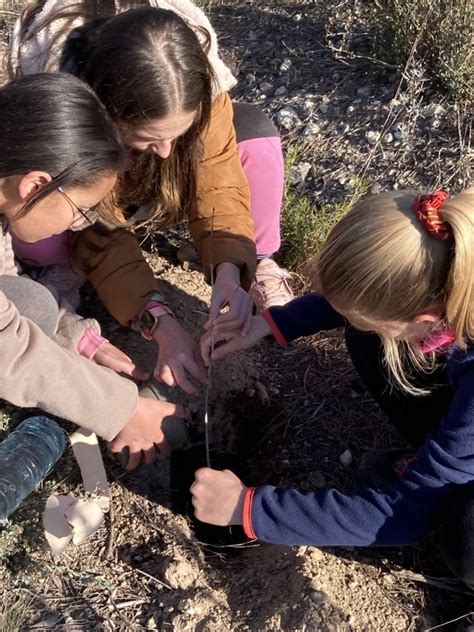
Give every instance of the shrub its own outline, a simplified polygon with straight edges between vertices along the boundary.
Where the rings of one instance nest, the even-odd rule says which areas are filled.
[[[367,192],[368,185],[365,181],[357,180],[353,191],[344,202],[335,204],[323,204],[318,208],[311,203],[309,199],[297,191],[289,183],[289,178],[287,176],[281,220],[282,241],[281,256],[283,264],[290,270],[297,273],[303,273],[304,264],[314,255],[318,252],[324,243],[330,230],[351,207],[358,200]],[[298,145],[291,145],[287,151],[285,163],[288,176],[298,159],[300,152]]]
[[[460,102],[472,103],[474,90],[473,86],[474,56],[472,43],[474,16],[474,3],[470,0],[375,0],[371,4],[377,30],[380,50],[398,64],[405,64],[411,54],[415,57],[424,61],[427,71],[434,83]]]

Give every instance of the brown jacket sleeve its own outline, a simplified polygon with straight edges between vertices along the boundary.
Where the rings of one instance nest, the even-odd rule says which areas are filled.
[[[211,262],[215,268],[221,262],[230,262],[236,264],[241,270],[241,284],[247,290],[253,281],[256,265],[256,252],[253,222],[250,215],[250,193],[247,181],[238,155],[236,138],[233,122],[233,109],[229,95],[225,92],[214,101],[210,124],[203,138],[204,154],[198,167],[197,178],[198,201],[196,206],[189,216],[190,230],[204,266],[206,277],[209,282]],[[213,234],[211,240],[211,230],[213,226]]]
[[[84,271],[88,279],[96,290],[102,302],[111,315],[123,325],[130,325],[132,319],[144,309],[151,294],[157,291],[157,282],[151,269],[143,255],[135,235],[127,229],[121,229],[101,232],[95,228],[91,228],[73,234],[73,241],[74,263]]]

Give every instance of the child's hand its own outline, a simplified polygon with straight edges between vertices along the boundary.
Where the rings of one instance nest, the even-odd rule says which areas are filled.
[[[196,518],[200,521],[219,526],[237,525],[243,523],[243,503],[247,488],[230,470],[219,471],[208,468],[201,468],[196,471],[195,480],[190,489]]]
[[[97,364],[111,369],[117,373],[124,375],[128,375],[138,381],[144,381],[148,379],[149,375],[135,364],[132,359],[119,349],[106,340],[100,347],[93,357],[93,361]]]
[[[201,355],[205,365],[208,366],[210,362],[221,359],[234,352],[247,349],[255,345],[263,338],[271,333],[270,327],[266,321],[261,315],[256,317],[252,317],[248,333],[244,334],[242,328],[225,331],[215,331],[212,329],[206,332],[201,338]],[[214,352],[212,350],[214,344]]]
[[[212,292],[209,318],[203,327],[207,331],[213,329],[215,333],[241,328],[245,334],[249,330],[254,304],[248,293],[240,287],[240,269],[235,265],[225,261],[218,266],[216,277]],[[221,314],[221,309],[225,306],[229,308],[225,313]]]
[[[143,454],[145,463],[152,463],[157,457],[157,450],[165,453],[169,452],[169,447],[161,427],[162,422],[165,417],[171,416],[184,417],[185,413],[182,406],[153,399],[139,397],[137,407],[133,416],[113,441],[109,442],[109,450],[113,453],[121,454],[124,449],[128,447],[128,461],[125,467],[129,470],[133,470],[139,465]]]

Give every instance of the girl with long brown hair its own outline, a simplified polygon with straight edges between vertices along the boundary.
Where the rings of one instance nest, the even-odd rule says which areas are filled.
[[[186,216],[208,280],[215,279],[207,329],[218,321],[222,326],[249,325],[253,303],[247,292],[256,276],[255,290],[262,306],[287,302],[291,296],[285,274],[270,257],[280,245],[279,218],[283,179],[283,163],[279,136],[269,119],[255,108],[237,104],[234,109],[227,93],[236,81],[219,57],[215,33],[202,11],[189,0],[159,0],[124,2],[81,0],[40,0],[27,7],[13,34],[10,55],[11,72],[18,75],[45,70],[61,69],[84,78],[94,89],[118,125],[125,143],[131,148],[130,165],[116,192],[116,200],[128,219],[152,221],[158,230]],[[122,323],[135,326],[158,343],[159,353],[155,376],[172,386],[179,385],[190,394],[196,391],[188,376],[205,383],[205,372],[191,340],[173,316],[171,308],[157,292],[157,283],[130,231],[124,230],[104,234],[90,229],[74,240],[75,264],[84,271],[109,311]],[[18,255],[34,260],[34,252],[16,243]],[[224,304],[230,308],[226,314],[219,314]]]
[[[436,531],[446,563],[462,581],[474,588],[474,188],[451,197],[444,190],[429,194],[412,191],[400,191],[371,196],[361,201],[334,227],[311,269],[316,292],[290,302],[287,306],[271,308],[255,319],[246,337],[239,330],[215,336],[215,342],[225,342],[210,355],[210,335],[206,335],[201,343],[206,362],[219,359],[234,351],[250,347],[270,332],[282,346],[298,337],[340,327],[344,328],[348,351],[359,375],[388,418],[416,452],[401,457],[393,455],[365,470],[370,479],[368,486],[343,493],[334,489],[309,492],[265,486],[249,489],[229,471],[199,470],[192,488],[197,519],[214,524],[243,524],[248,535],[268,542],[322,546],[389,546],[415,543],[431,531]]]

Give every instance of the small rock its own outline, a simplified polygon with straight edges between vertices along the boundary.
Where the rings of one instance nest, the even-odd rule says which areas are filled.
[[[342,122],[339,125],[339,131],[343,134],[347,133],[350,129],[350,125],[346,123]]]
[[[275,96],[277,97],[286,95],[288,91],[286,87],[287,86],[280,86],[275,90],[274,95]]]
[[[353,457],[351,451],[347,448],[339,457],[340,463],[345,467],[347,467],[351,465],[353,461]]]
[[[363,86],[357,89],[357,95],[361,97],[366,97],[370,95],[371,91],[371,86]]]
[[[444,113],[444,109],[440,104],[436,103],[430,103],[423,108],[422,111],[423,116],[427,117],[438,116]]]
[[[383,142],[387,144],[389,144],[393,142],[394,138],[392,133],[388,132],[389,133],[386,133],[383,139]]]
[[[433,129],[437,129],[440,127],[441,123],[440,119],[434,117],[431,123],[431,128]]]
[[[350,114],[354,112],[355,111],[355,107],[352,105],[351,105],[347,107],[346,112],[348,114]]]
[[[323,102],[323,103],[320,104],[318,110],[323,114],[324,114],[328,113],[329,109],[329,105],[328,104]]]
[[[302,133],[306,137],[315,135],[319,133],[320,129],[319,125],[315,123],[309,123],[304,129]]]
[[[56,615],[55,614],[51,614],[46,617],[35,623],[35,627],[40,628],[49,629],[56,628],[60,622],[60,618]]]
[[[277,124],[289,131],[299,126],[301,122],[296,111],[291,107],[285,107],[277,113],[276,118]]]
[[[292,62],[291,59],[287,58],[283,60],[279,67],[280,72],[285,73],[289,71],[292,66]]]
[[[262,92],[263,93],[268,96],[272,94],[274,90],[274,87],[272,83],[264,81],[265,82],[260,83],[259,87]]]
[[[367,141],[369,145],[375,145],[379,139],[381,134],[377,131],[374,131],[370,130],[365,133],[366,142]]]
[[[245,81],[250,85],[256,82],[256,77],[255,75],[251,73],[247,73],[245,76]]]
[[[297,13],[292,16],[292,20],[295,22],[300,22],[302,19],[302,14],[298,13]]]
[[[149,630],[156,630],[157,628],[156,622],[155,621],[153,617],[152,617],[147,621],[146,625],[146,629]]]
[[[310,593],[310,597],[314,602],[319,603],[324,603],[328,598],[327,594],[322,591],[316,590],[312,590]]]
[[[311,164],[307,162],[302,162],[294,166],[291,172],[290,178],[291,184],[296,185],[303,184],[311,169]]]
[[[392,128],[393,138],[396,140],[403,140],[405,137],[405,130],[402,125],[397,125]]]

